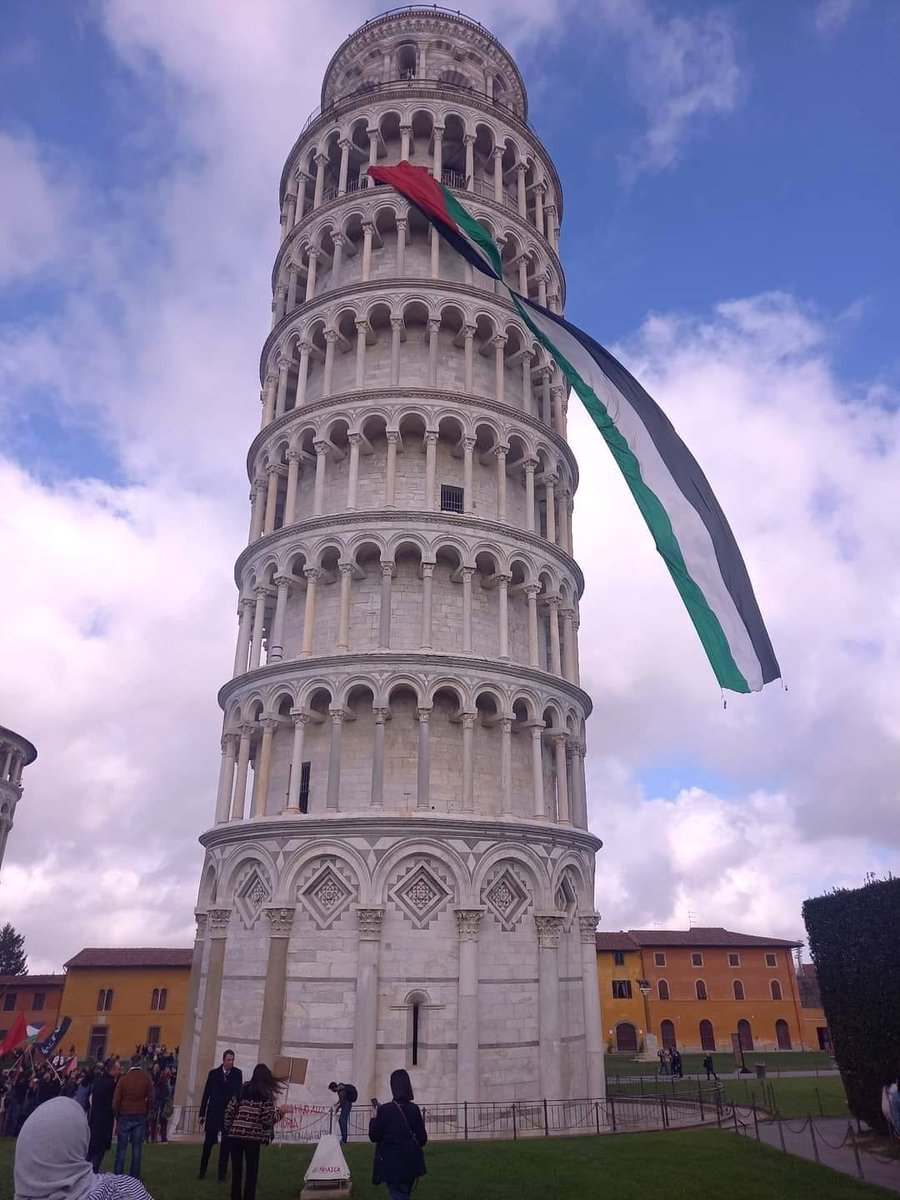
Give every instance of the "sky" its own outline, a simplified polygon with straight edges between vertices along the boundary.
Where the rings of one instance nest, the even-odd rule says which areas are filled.
[[[601,929],[711,925],[801,939],[803,899],[898,867],[900,839],[900,546],[898,137],[900,7],[888,0],[797,0],[791,5],[695,0],[475,0],[467,7],[515,53],[529,89],[532,123],[555,161],[566,193],[561,252],[568,279],[568,316],[618,355],[659,401],[705,470],[741,544],[786,680],[756,695],[723,699],[665,569],[599,436],[572,399],[569,433],[582,470],[573,532],[587,587],[581,608],[582,681],[593,698],[587,765],[591,827],[605,842],[596,864]],[[358,0],[327,6],[296,0],[92,0],[79,6],[6,0],[0,73],[0,720],[38,745],[0,876],[0,917],[24,932],[32,970],[56,970],[83,945],[189,945],[202,855],[196,836],[212,822],[222,723],[215,692],[229,676],[236,630],[233,566],[248,529],[246,449],[259,424],[258,353],[269,326],[270,274],[278,237],[277,186],[285,157],[317,99],[323,70],[338,43],[377,9]]]

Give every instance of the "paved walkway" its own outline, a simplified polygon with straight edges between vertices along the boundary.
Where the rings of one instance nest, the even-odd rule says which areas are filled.
[[[759,1136],[761,1141],[779,1150],[783,1148],[788,1152],[815,1162],[817,1150],[820,1163],[845,1174],[859,1178],[859,1172],[852,1144],[848,1137],[848,1121],[844,1118],[815,1118],[812,1122],[815,1133],[815,1147],[810,1129],[810,1119],[778,1122],[759,1121]],[[900,1160],[886,1161],[866,1150],[860,1144],[859,1155],[864,1180],[896,1192],[900,1192]],[[755,1138],[756,1132],[751,1115],[739,1108],[740,1131],[746,1136]]]

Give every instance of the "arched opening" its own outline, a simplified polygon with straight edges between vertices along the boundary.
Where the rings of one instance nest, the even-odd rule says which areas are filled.
[[[783,1019],[778,1019],[775,1024],[775,1030],[778,1050],[792,1050],[792,1042],[789,1027],[787,1021]]]
[[[753,1051],[754,1047],[752,1032],[750,1022],[745,1019],[740,1019],[737,1024],[737,1032],[741,1049],[745,1051]]]
[[[779,981],[775,980],[770,980],[770,991],[772,1000],[781,1001],[783,997],[781,985]]]
[[[426,1016],[428,1004],[428,998],[426,994],[420,991],[414,991],[406,999],[407,1011],[407,1051],[406,1056],[408,1069],[422,1066],[424,1062],[424,1051]]]
[[[667,1049],[674,1049],[676,1046],[675,1028],[673,1022],[669,1019],[664,1019],[660,1025],[660,1034],[663,1047]]]
[[[697,980],[695,984],[696,998],[700,1001],[704,1001],[708,999],[707,987],[704,980]]]
[[[657,983],[658,1000],[663,1001],[668,1001],[670,998],[669,986],[667,981],[661,978]]]
[[[630,1022],[619,1022],[615,1028],[615,1043],[616,1051],[622,1053],[637,1053],[638,1047],[638,1039],[636,1027]]]
[[[712,1052],[716,1050],[716,1045],[713,1026],[711,1022],[707,1019],[702,1019],[699,1024],[699,1032],[701,1048],[703,1050]]]
[[[744,988],[742,981],[738,980],[733,980],[733,995],[735,1000],[742,1001],[745,999]]]

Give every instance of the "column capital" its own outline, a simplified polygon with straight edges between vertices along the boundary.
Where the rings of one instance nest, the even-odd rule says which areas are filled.
[[[421,565],[422,578],[432,578],[434,570],[436,564],[432,562],[427,562],[423,561]]]
[[[417,707],[416,712],[417,720],[421,723],[427,724],[433,711],[431,706],[424,706],[422,707]]]
[[[433,127],[433,134],[435,138],[442,139],[444,131],[444,126],[441,124],[435,124]]]
[[[269,588],[265,585],[260,585],[254,588],[254,593],[257,600],[261,597],[267,597],[269,593]]]
[[[250,738],[256,732],[256,728],[255,724],[245,723],[238,726],[238,731],[240,738]]]
[[[320,248],[315,246],[308,247],[307,255],[309,260],[316,260],[323,256]]]
[[[376,941],[380,939],[381,932],[385,911],[385,907],[357,907],[357,913],[359,936],[360,940],[372,940]]]
[[[361,223],[364,235],[371,237],[375,231],[375,225],[373,220],[369,219],[370,220],[365,220]]]
[[[336,232],[332,234],[332,241],[335,246],[341,246],[345,245],[347,240],[346,235],[340,232]]]
[[[436,333],[439,332],[441,325],[441,320],[438,318],[430,318],[427,322],[428,331]]]
[[[464,137],[464,144],[469,145],[474,145],[476,140],[476,135],[472,134],[465,134]]]
[[[500,334],[496,334],[491,340],[491,344],[497,349],[502,349],[507,343],[507,336]]]
[[[555,486],[559,481],[559,475],[553,471],[545,471],[543,475],[543,481],[546,486]]]
[[[239,614],[243,612],[249,612],[253,610],[255,606],[255,599],[248,597],[242,597],[239,601],[238,610],[239,608]]]
[[[492,157],[495,159],[501,159],[505,151],[505,146],[495,145],[492,151]]]
[[[342,708],[331,708],[329,711],[333,725],[338,725],[342,723],[346,714]]]
[[[240,738],[234,733],[230,732],[222,735],[221,740],[221,748],[223,753],[227,753],[228,749],[236,744]]]
[[[309,713],[303,710],[291,708],[290,713],[291,718],[295,727],[304,727],[308,725],[310,718]]]
[[[280,723],[277,718],[269,716],[270,717],[262,717],[259,722],[264,732],[273,733]]]
[[[312,344],[308,341],[305,340],[298,343],[298,348],[302,357],[305,354],[307,358],[312,351]]]
[[[436,446],[439,436],[437,431],[426,430],[424,437],[424,443],[428,446]]]
[[[469,451],[474,450],[476,443],[476,438],[471,436],[464,436],[462,439],[463,449]]]
[[[227,936],[227,931],[231,913],[231,909],[220,909],[216,908],[207,910],[207,917],[210,936],[223,938]]]
[[[477,713],[469,711],[464,711],[460,713],[460,719],[464,730],[473,730],[477,717]]]
[[[395,219],[398,229],[401,228],[406,229],[408,222],[408,214],[404,214],[398,215]]]
[[[522,460],[522,467],[525,473],[533,475],[539,465],[538,460],[533,458],[526,458]]]
[[[365,318],[360,318],[353,321],[358,334],[367,334],[370,330],[370,326],[368,320]]]
[[[283,372],[286,374],[292,364],[292,360],[283,356],[279,361],[278,368],[279,372]]]
[[[565,620],[570,620],[574,621],[575,611],[573,607],[560,607],[560,615]]]
[[[464,566],[460,568],[460,573],[464,582],[469,581],[473,578],[475,571],[475,567]]]
[[[522,590],[523,590],[529,599],[537,597],[541,589],[541,584],[530,583],[524,585]]]
[[[390,317],[390,323],[392,330],[399,332],[403,330],[405,322],[402,317]]]
[[[330,448],[330,444],[327,440],[321,439],[316,439],[313,444],[316,454],[320,456],[327,454]]]
[[[329,160],[328,155],[322,152],[318,152],[314,157],[315,162],[320,165],[328,162]]]
[[[463,326],[463,331],[467,340],[474,338],[478,328],[474,325],[467,324]]]
[[[523,175],[527,172],[528,168],[527,164],[521,161],[520,161],[515,164],[515,169],[518,173]]]
[[[341,149],[345,148],[349,150],[352,146],[352,141],[348,138],[344,138],[339,140],[338,145]]]
[[[269,477],[273,475],[279,475],[281,471],[281,464],[275,463],[271,463],[266,467],[266,472]]]
[[[273,582],[278,588],[285,587],[290,587],[295,581],[292,576],[282,575],[277,575],[273,577]]]
[[[303,457],[302,451],[295,449],[291,449],[286,452],[286,458],[289,463],[293,462],[302,463]]]
[[[534,914],[534,919],[537,931],[539,947],[547,949],[558,949],[560,937],[564,926],[564,917],[557,915]]]
[[[398,430],[387,430],[385,435],[386,437],[386,442],[396,444],[400,441],[400,434]]]
[[[376,724],[382,724],[388,719],[389,713],[389,708],[381,706],[376,706],[372,709],[374,718]]]
[[[208,920],[208,915],[204,912],[195,912],[196,929],[195,939],[202,939],[206,935]]]
[[[294,907],[272,907],[263,909],[270,923],[270,932],[272,937],[290,937],[295,911]]]
[[[578,918],[581,942],[587,944],[594,944],[596,929],[600,919],[600,914],[595,912],[588,914],[579,914]]]
[[[509,451],[509,444],[505,443],[501,443],[492,448],[491,452],[496,458],[501,459],[506,457]]]
[[[352,575],[355,569],[355,563],[343,561],[338,564],[339,571],[342,576]]]
[[[454,910],[457,923],[458,935],[460,940],[476,940],[484,913],[485,909],[470,909],[458,908]]]
[[[334,329],[326,329],[323,334],[324,339],[327,344],[335,344],[338,339],[338,331]]]
[[[323,574],[321,568],[315,567],[306,567],[302,572],[308,583],[315,583]]]
[[[510,733],[514,722],[513,718],[504,716],[498,719],[498,723],[504,733]]]
[[[552,610],[559,610],[561,602],[560,596],[556,594],[547,594],[544,599],[546,606]]]
[[[392,560],[380,560],[381,573],[382,577],[392,577],[395,570],[395,562]]]
[[[565,749],[568,739],[568,734],[564,733],[555,733],[551,736],[555,747]]]

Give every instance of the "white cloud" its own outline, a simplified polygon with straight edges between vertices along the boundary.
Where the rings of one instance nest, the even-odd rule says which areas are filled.
[[[865,5],[865,0],[818,0],[813,10],[813,22],[816,29],[821,35],[829,36],[839,32],[847,23],[854,14],[859,12]]]
[[[46,162],[32,139],[0,130],[0,179],[4,180],[0,193],[0,287],[37,275],[53,261],[63,248],[62,235],[68,201],[68,184],[60,172],[60,165]]]

